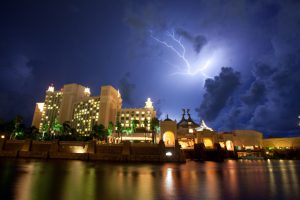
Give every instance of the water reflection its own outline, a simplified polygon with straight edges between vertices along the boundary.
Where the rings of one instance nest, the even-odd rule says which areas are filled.
[[[206,162],[200,163],[191,161],[184,164],[177,164],[173,163],[163,164],[142,164],[108,163],[97,162],[40,160],[0,160],[0,189],[1,199],[82,199],[140,199],[144,200],[161,199],[290,199],[299,197],[300,161],[227,161],[223,163]]]

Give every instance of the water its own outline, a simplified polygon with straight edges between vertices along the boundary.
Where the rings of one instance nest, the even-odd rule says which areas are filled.
[[[23,200],[30,199],[42,200],[53,199],[106,199],[129,199],[147,200],[158,199],[265,199],[299,199],[300,193],[300,161],[225,161],[224,163],[206,162],[202,163],[198,162],[190,161],[185,164],[177,164],[173,163],[161,164],[111,163],[76,161],[50,160],[42,160],[0,159],[0,199],[19,199]]]

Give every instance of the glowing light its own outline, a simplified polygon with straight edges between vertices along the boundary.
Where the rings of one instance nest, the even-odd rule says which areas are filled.
[[[87,146],[70,146],[70,148],[71,148],[73,153],[86,153],[87,151]]]
[[[49,86],[47,91],[50,92],[54,92],[54,87],[55,86],[51,85]]]
[[[142,141],[146,140],[150,141],[153,139],[150,137],[141,137],[135,136],[137,137],[131,136],[133,137],[128,136],[124,136],[123,135],[122,140],[138,140]]]
[[[181,43],[181,38],[176,38],[175,34],[174,32],[170,33],[167,34],[168,37],[170,37],[176,46],[179,46],[179,48],[177,48],[171,44],[158,38],[154,36],[153,35],[151,31],[150,30],[151,36],[155,41],[166,47],[176,54],[183,62],[185,65],[184,67],[180,67],[167,63],[177,69],[178,71],[175,72],[170,75],[187,75],[194,76],[200,73],[203,77],[208,78],[209,78],[209,76],[205,74],[204,70],[208,67],[211,61],[209,60],[207,60],[205,64],[202,66],[196,67],[192,67],[189,61],[186,57],[186,49],[182,42]]]
[[[87,87],[84,89],[84,93],[85,93],[89,95],[91,94],[90,90],[91,89]]]
[[[228,140],[227,140],[225,144],[226,144],[226,149],[229,151],[233,151],[234,149],[232,141]]]
[[[224,142],[219,142],[219,143],[221,147],[221,148],[225,148],[225,146]]]
[[[213,129],[209,127],[205,124],[204,120],[202,120],[200,126],[196,128],[196,131],[201,131],[206,130],[213,131]]]
[[[5,137],[5,135],[1,135],[1,139],[4,139]]]
[[[37,103],[38,108],[40,112],[43,112],[44,104],[45,103]]]
[[[208,148],[212,148],[213,147],[213,143],[211,139],[207,138],[205,138],[203,139],[205,147]]]
[[[172,152],[166,152],[166,156],[170,157],[171,155],[172,157]]]
[[[145,108],[153,108],[153,103],[149,97],[145,103]]]
[[[163,141],[164,141],[166,146],[171,146],[175,144],[175,137],[173,132],[169,131],[168,131],[164,133],[163,136]]]

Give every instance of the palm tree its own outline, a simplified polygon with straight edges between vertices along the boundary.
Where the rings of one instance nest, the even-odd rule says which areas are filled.
[[[61,133],[62,133],[63,129],[63,126],[59,123],[57,119],[55,119],[54,124],[53,122],[52,128],[54,135],[54,140],[55,138],[56,133],[57,135]]]
[[[131,123],[131,133],[132,133],[136,132],[137,124],[140,122],[137,120],[132,120]]]
[[[118,121],[117,120],[116,125],[118,135],[118,139],[120,136],[120,132],[121,134],[121,142],[122,140],[122,126],[120,122]]]
[[[158,132],[159,128],[159,122],[158,118],[154,117],[155,118],[152,118],[150,123],[150,127],[152,134],[152,142],[155,143],[156,141],[156,133]]]
[[[93,133],[95,137],[100,139],[100,141],[105,140],[107,140],[108,132],[102,124],[98,125],[97,124],[93,126]]]
[[[72,130],[70,121],[65,121],[62,125],[63,129],[62,129],[64,134],[72,134]]]
[[[14,126],[13,135],[10,135],[15,139],[23,136],[24,134],[25,129],[25,125],[23,123],[23,117],[19,115],[17,115],[14,121]]]
[[[109,135],[111,136],[113,132],[114,126],[113,122],[111,121],[110,120],[108,127],[108,129],[107,130]]]

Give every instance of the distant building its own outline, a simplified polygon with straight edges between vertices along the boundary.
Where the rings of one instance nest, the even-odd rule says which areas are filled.
[[[102,86],[101,91],[99,96],[91,96],[90,89],[78,84],[67,84],[60,90],[56,91],[53,85],[49,86],[48,90],[46,91],[45,100],[43,103],[37,103],[34,114],[32,124],[39,128],[41,132],[44,131],[51,131],[53,125],[56,123],[62,124],[68,121],[74,129],[75,128],[78,133],[83,134],[87,134],[91,132],[94,125],[98,125],[102,124],[107,129],[110,122],[116,125],[117,121],[121,123],[122,127],[126,128],[126,127],[130,128],[134,119],[136,123],[137,121],[136,128],[145,128],[146,131],[150,129],[150,123],[152,118],[156,116],[156,111],[154,110],[153,103],[149,97],[145,103],[145,107],[141,108],[128,108],[122,109],[122,100],[121,95],[118,90],[111,86]]]
[[[53,85],[49,86],[48,90],[46,92],[45,100],[43,108],[42,113],[41,119],[39,127],[40,130],[45,131],[51,130],[51,128],[56,121],[61,124],[65,122],[71,122],[73,113],[73,107],[75,102],[80,100],[90,95],[85,87],[81,85],[77,84],[67,84],[60,90],[56,91]],[[35,123],[37,123],[38,119],[34,119]]]
[[[100,97],[90,97],[76,103],[75,102],[74,108],[74,112],[73,116],[72,125],[76,130],[78,133],[82,134],[86,134],[91,131],[92,131],[92,127],[97,124],[99,124],[100,103]]]
[[[109,123],[111,122],[115,125],[117,118],[117,116],[121,109],[122,103],[121,95],[116,89],[111,86],[101,86],[101,92],[100,96],[90,97],[85,98],[75,103],[73,113],[72,126],[76,129],[78,133],[83,134],[87,134],[92,131],[93,126],[97,124],[99,125],[102,124],[107,128]]]
[[[156,117],[156,111],[154,110],[153,103],[149,97],[145,103],[145,107],[143,108],[126,108],[122,109],[119,115],[118,120],[121,124],[122,127],[127,128],[131,127],[133,121],[136,120],[137,124],[136,123],[137,128],[145,128],[146,132],[150,130],[150,126],[151,120],[152,118]]]
[[[41,127],[40,126],[41,121],[43,112],[44,104],[43,102],[38,102],[40,103],[36,103],[35,109],[32,122],[32,126],[35,126],[37,128]]]
[[[160,138],[164,141],[166,146],[171,146],[175,145],[175,141],[176,139],[183,149],[193,149],[195,144],[204,144],[205,148],[210,149],[216,148],[216,145],[220,145],[221,148],[225,148],[230,151],[233,151],[235,148],[239,150],[253,150],[262,148],[263,135],[259,132],[252,130],[237,130],[229,132],[222,132],[218,133],[211,128],[207,126],[202,119],[200,124],[195,123],[191,117],[188,110],[183,109],[182,119],[177,123],[167,117],[166,119],[160,122],[160,126],[161,132]],[[187,113],[188,118],[184,117]]]

